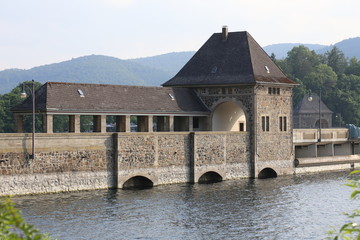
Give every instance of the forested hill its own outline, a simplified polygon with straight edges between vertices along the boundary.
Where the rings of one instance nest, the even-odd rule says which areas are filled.
[[[85,56],[62,62],[32,68],[28,70],[12,69],[0,71],[0,94],[4,94],[9,92],[21,82],[33,79],[38,82],[43,83],[51,81],[58,82],[102,83],[107,84],[137,85],[152,86],[159,86],[177,73],[195,53],[193,50],[189,52],[184,52],[170,53],[151,57],[123,60],[113,57],[97,55]],[[319,45],[315,44],[277,44],[264,47],[265,51],[270,55],[274,53],[277,59],[283,59],[287,56],[287,52],[291,51],[296,46],[303,45],[319,54],[323,54],[330,50],[335,46],[344,53],[345,57],[349,59],[353,57],[360,59],[360,37],[345,40],[330,46]]]
[[[287,57],[287,53],[294,47],[296,47],[300,45],[303,45],[311,50],[317,51],[323,49],[327,47],[326,45],[312,44],[292,43],[282,43],[278,44],[274,44],[266,46],[264,49],[268,55],[272,55],[270,54],[274,53],[277,59],[282,59],[286,57]]]
[[[181,53],[174,53],[145,58],[127,60],[123,60],[112,57],[97,55],[85,56],[62,62],[32,68],[28,70],[12,69],[0,71],[0,95],[9,92],[20,83],[24,81],[28,81],[33,79],[40,83],[51,82],[74,82],[106,84],[138,85],[153,86],[159,86],[163,83],[168,80],[176,74],[186,62],[190,59],[194,52],[185,52]]]
[[[171,75],[171,77],[175,75],[189,60],[195,53],[195,51],[190,51],[186,52],[176,52],[164,54],[156,56],[133,59],[128,60],[128,61],[140,64],[149,67],[163,71]]]
[[[357,38],[352,38],[344,40],[333,45],[328,46],[324,45],[314,44],[292,43],[285,43],[269,45],[264,47],[264,49],[270,56],[273,52],[274,53],[277,59],[283,59],[288,56],[287,55],[287,51],[288,52],[294,47],[296,47],[300,45],[304,45],[305,46],[311,50],[313,50],[318,54],[323,54],[331,50],[334,46],[336,47],[343,52],[346,57],[350,59],[350,58],[355,57],[360,60],[360,37],[355,37]]]

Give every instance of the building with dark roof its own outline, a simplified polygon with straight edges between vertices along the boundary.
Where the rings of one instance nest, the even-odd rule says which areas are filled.
[[[106,116],[117,116],[117,131],[130,131],[130,121],[128,124],[125,116],[137,116],[141,123],[139,131],[153,131],[152,122],[154,116],[169,125],[170,115],[173,123],[174,130],[189,130],[182,123],[182,117],[190,117],[198,119],[208,118],[210,112],[200,100],[192,89],[182,88],[173,88],[130,86],[98,84],[68,83],[49,82],[36,91],[36,113],[44,115],[44,132],[52,133],[52,122],[54,116],[63,115],[71,115],[69,128],[70,132],[79,132],[80,115],[90,115],[94,116],[94,131],[99,132],[105,132]],[[21,104],[11,109],[18,117],[32,111],[32,101],[30,97]],[[170,126],[159,126],[162,129],[172,130]]]
[[[297,84],[285,75],[281,71],[249,33],[245,32],[228,32],[227,27],[223,27],[222,32],[213,34],[180,71],[161,87],[145,87],[67,83],[45,83],[36,93],[36,113],[44,115],[44,132],[52,133],[53,129],[53,118],[59,115],[69,115],[69,132],[80,132],[80,126],[81,116],[88,115],[94,116],[94,132],[106,132],[106,116],[116,116],[116,132],[130,132],[130,118],[136,116],[138,127],[137,131],[145,132],[160,131],[226,131],[243,132],[249,140],[251,147],[250,153],[252,161],[248,167],[253,174],[258,175],[260,170],[276,166],[280,174],[292,174],[293,160],[292,129],[292,88]],[[30,112],[31,99],[27,100],[13,109],[17,117],[19,133],[21,130],[21,116]]]
[[[294,111],[294,128],[319,128],[319,122],[321,122],[321,128],[327,128],[332,127],[332,119],[333,111],[331,111],[319,97],[317,94],[311,93],[313,94],[304,96],[302,100],[295,106]]]
[[[258,83],[269,84],[295,84],[291,79],[287,78],[269,57],[265,51],[260,46],[252,37],[248,32],[230,32],[229,34],[225,28],[223,33],[214,33],[210,38],[196,53],[182,69],[170,80],[162,85],[166,87],[184,86],[188,87],[209,86],[228,86],[253,85]]]
[[[43,85],[36,93],[36,113],[44,115],[44,132],[52,132],[52,126],[53,116],[60,115],[70,115],[69,131],[79,132],[80,115],[94,115],[94,131],[105,132],[105,117],[112,115],[117,116],[117,131],[129,131],[129,124],[124,125],[126,116],[139,116],[142,131],[152,131],[153,117],[159,118],[166,125],[158,129],[193,131],[194,124],[185,117],[195,118],[195,125],[202,130],[227,130],[237,131],[241,129],[245,131],[246,125],[244,109],[238,111],[237,119],[242,118],[231,126],[222,126],[218,124],[212,124],[211,118],[217,122],[223,122],[227,115],[210,114],[215,107],[206,102],[214,95],[233,97],[244,90],[252,92],[252,86],[267,86],[266,90],[269,95],[281,95],[280,91],[285,91],[278,86],[294,87],[295,83],[284,75],[248,32],[229,32],[225,26],[222,33],[214,33],[181,70],[171,79],[163,84],[163,88],[96,84],[65,83],[49,82]],[[31,98],[12,109],[20,123],[22,114],[31,113]],[[239,100],[239,104],[244,106],[246,100]],[[17,125],[20,132],[21,124]]]

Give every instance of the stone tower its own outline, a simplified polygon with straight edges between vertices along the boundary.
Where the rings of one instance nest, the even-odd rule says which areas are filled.
[[[227,27],[223,27],[222,32],[213,34],[180,71],[171,79],[162,85],[166,87],[183,87],[193,89],[211,112],[209,123],[209,129],[213,131],[245,131],[250,133],[252,163],[250,171],[253,177],[259,177],[280,174],[291,174],[293,170],[292,121],[292,88],[297,84],[284,75],[281,71],[249,33],[245,32],[228,32]]]

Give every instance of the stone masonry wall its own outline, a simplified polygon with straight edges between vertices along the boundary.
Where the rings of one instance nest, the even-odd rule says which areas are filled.
[[[45,192],[69,191],[106,188],[115,186],[114,163],[114,155],[113,142],[111,134],[36,134],[35,149],[35,159],[30,159],[29,155],[31,152],[31,134],[0,134],[0,195],[13,194],[27,194]]]
[[[194,181],[197,182],[200,177],[205,173],[210,171],[214,171],[220,174],[225,179],[233,179],[250,177],[250,163],[251,153],[249,137],[250,134],[245,132],[197,132],[194,136]]]
[[[117,155],[118,169],[118,186],[120,189],[126,181],[132,177],[139,176],[143,176],[148,178],[153,181],[155,185],[162,184],[190,182],[191,180],[191,153],[192,149],[191,142],[191,136],[188,132],[184,133],[159,132],[157,133],[118,133],[118,151]]]
[[[44,134],[36,134],[36,159],[28,159],[31,147],[31,134],[0,134],[0,195],[10,195],[43,193],[65,191],[89,190],[121,187],[124,183],[132,177],[139,176],[149,178],[155,185],[177,183],[196,182],[200,176],[208,171],[214,171],[220,174],[224,180],[251,176],[249,172],[250,150],[249,133],[245,132],[159,132],[155,133],[124,133]]]
[[[272,168],[280,175],[293,173],[293,157],[292,134],[293,127],[292,124],[292,92],[290,87],[285,87],[279,88],[279,93],[272,91],[270,95],[268,86],[257,86],[256,91],[257,98],[256,113],[257,124],[256,139],[256,144],[255,175],[257,176],[260,171],[265,168]],[[262,116],[269,116],[269,131],[264,131],[262,128]],[[280,131],[280,117],[286,117],[286,131]]]

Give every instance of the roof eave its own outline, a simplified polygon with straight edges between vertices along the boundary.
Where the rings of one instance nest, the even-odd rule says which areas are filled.
[[[257,84],[254,82],[251,83],[245,83],[221,84],[205,84],[207,85],[201,84],[197,84],[179,85],[163,85],[161,86],[168,87],[174,87],[191,88],[195,88],[212,87],[225,87],[242,86],[252,86]]]

